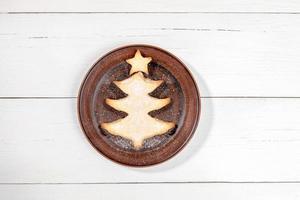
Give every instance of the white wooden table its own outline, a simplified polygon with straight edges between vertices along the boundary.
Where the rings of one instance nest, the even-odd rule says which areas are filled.
[[[294,0],[227,0],[150,0],[146,1],[132,0],[91,0],[87,1],[49,0],[0,0],[0,199],[20,199],[24,200],[41,199],[165,199],[207,199],[211,200],[228,199],[300,199],[300,1]],[[187,147],[173,159],[158,166],[141,169],[130,168],[117,165],[99,155],[91,146],[80,129],[76,111],[76,98],[81,81],[92,64],[102,55],[113,48],[134,43],[144,43],[159,46],[174,53],[186,63],[196,77],[202,96],[202,113],[199,126],[194,137]]]

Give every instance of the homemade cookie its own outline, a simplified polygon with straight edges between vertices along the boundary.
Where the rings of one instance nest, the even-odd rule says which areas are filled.
[[[110,106],[118,110],[126,112],[128,116],[110,123],[102,123],[101,127],[106,130],[111,134],[120,136],[128,139],[133,142],[133,146],[137,149],[141,148],[144,140],[153,136],[163,134],[175,126],[175,124],[171,122],[166,122],[152,117],[148,114],[150,111],[157,110],[167,105],[171,102],[170,98],[160,99],[155,98],[150,96],[149,93],[159,86],[163,81],[154,81],[143,76],[142,72],[138,72],[133,75],[129,78],[122,81],[114,81],[114,85],[115,84],[123,91],[129,95],[124,98],[116,100],[112,99],[106,99],[106,103]]]
[[[151,57],[143,57],[140,52],[141,51],[137,50],[134,57],[130,59],[128,59],[125,61],[131,65],[130,74],[130,75],[136,72],[140,71],[145,73],[148,74],[148,63],[150,63],[152,59]]]
[[[171,102],[170,98],[158,99],[150,96],[149,94],[159,86],[164,81],[160,80],[156,81],[144,77],[143,72],[148,74],[148,63],[153,59],[150,57],[143,57],[138,49],[134,57],[125,61],[132,65],[131,66],[130,74],[134,74],[128,78],[122,81],[114,81],[113,83],[129,96],[118,100],[111,99],[106,99],[105,103],[117,110],[126,112],[129,115],[124,118],[108,123],[102,123],[101,127],[113,135],[117,135],[131,140],[135,149],[141,148],[144,140],[152,137],[156,135],[160,135],[165,133],[176,125],[171,122],[166,122],[152,117],[148,114],[150,111],[157,110],[167,105]]]

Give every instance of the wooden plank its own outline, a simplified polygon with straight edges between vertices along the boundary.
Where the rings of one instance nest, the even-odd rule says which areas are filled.
[[[80,129],[76,112],[76,99],[5,99],[0,100],[0,119],[1,123],[0,130],[0,183],[93,183],[126,182],[221,181],[300,181],[300,133],[300,99],[266,99],[204,98],[202,102],[203,108],[200,123],[195,135],[189,144],[179,155],[167,162],[153,167],[138,169],[121,166],[106,159],[93,149]]]
[[[35,200],[42,199],[46,200],[61,199],[70,199],[74,200],[79,199],[87,199],[91,200],[108,199],[114,200],[123,199],[141,199],[145,200],[162,199],[172,199],[177,200],[186,198],[198,200],[199,197],[211,200],[228,199],[236,200],[240,199],[247,200],[259,199],[286,200],[294,200],[299,199],[300,193],[300,184],[160,184],[142,185],[138,184],[130,185],[92,185],[87,184],[83,185],[0,185],[0,195],[3,199],[20,200]]]
[[[203,0],[188,0],[184,1],[176,0],[171,1],[165,0],[149,0],[145,1],[131,0],[124,1],[112,0],[108,1],[102,0],[90,0],[87,2],[83,0],[70,1],[66,0],[61,1],[57,0],[47,1],[49,0],[29,0],[25,1],[11,0],[2,0],[0,3],[0,12],[300,12],[300,6],[298,1],[290,0],[283,1],[283,0],[262,1],[256,0],[249,1],[245,0],[232,0],[228,1],[214,0],[207,1]]]
[[[159,46],[172,52],[183,60],[193,72],[198,82],[203,96],[300,96],[300,36],[300,15],[228,14],[224,15],[220,14],[20,14],[16,15],[2,14],[0,18],[0,96],[76,96],[81,82],[85,74],[93,63],[101,56],[113,48],[132,43],[146,43]]]

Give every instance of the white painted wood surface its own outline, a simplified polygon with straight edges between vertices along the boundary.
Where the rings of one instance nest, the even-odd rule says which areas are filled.
[[[135,43],[146,43],[156,45],[169,50],[184,61],[192,70],[200,82],[200,89],[203,96],[271,96],[300,97],[300,91],[300,25],[300,15],[248,14],[94,14],[2,14],[0,20],[0,63],[1,67],[0,72],[0,96],[62,96],[73,97],[77,96],[79,86],[85,74],[93,63],[110,49],[123,45]]]
[[[138,169],[121,166],[114,163],[99,155],[89,143],[81,131],[77,121],[76,104],[76,99],[4,99],[0,100],[1,121],[0,134],[0,152],[1,168],[0,173],[1,183],[86,183],[143,182],[177,182],[218,181],[245,182],[252,181],[259,182],[296,181],[300,181],[300,133],[300,99],[266,99],[206,98],[202,100],[203,106],[201,121],[192,141],[179,155],[163,164],[148,168]]]
[[[165,0],[146,0],[148,1],[130,0],[123,1],[117,0],[71,0],[28,0],[24,1],[12,0],[2,0],[0,3],[0,11],[5,12],[300,12],[300,6],[298,0],[266,0],[262,1],[258,0],[226,0],[228,1],[220,0],[171,0],[173,1]]]
[[[295,0],[252,1],[240,0],[217,1],[191,0],[181,1],[153,0],[145,1],[131,0],[121,1],[113,0],[107,1],[29,0],[25,1],[9,0],[1,0],[0,5],[0,199],[144,199],[165,198],[180,199],[184,198],[195,199],[300,199],[300,12],[300,2]],[[130,168],[117,165],[99,155],[90,145],[79,127],[76,112],[76,98],[81,81],[91,65],[102,55],[114,47],[134,43],[146,43],[156,45],[169,50],[183,60],[192,71],[200,87],[203,98],[201,121],[194,137],[186,148],[172,160],[157,166],[143,169]]]
[[[108,199],[112,200],[127,199],[138,200],[142,199],[146,200],[161,199],[185,199],[196,200],[203,198],[211,200],[230,199],[236,199],[251,200],[255,199],[260,200],[273,199],[271,200],[294,199],[299,199],[300,193],[300,184],[261,184],[205,184],[153,184],[111,185],[96,185],[98,184],[73,185],[1,185],[0,189],[3,199],[11,199],[12,193],[15,200],[33,200],[74,199],[87,199],[91,200]]]

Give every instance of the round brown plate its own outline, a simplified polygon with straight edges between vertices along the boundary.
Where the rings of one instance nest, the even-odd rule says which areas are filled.
[[[147,166],[163,162],[173,156],[182,149],[194,133],[197,125],[200,112],[200,96],[195,82],[187,68],[180,60],[170,53],[159,48],[147,45],[132,45],[119,48],[110,52],[97,61],[88,73],[82,84],[79,95],[78,102],[78,110],[80,122],[83,130],[92,145],[101,153],[108,158],[119,163],[131,166]],[[121,81],[130,77],[129,73],[132,66],[125,61],[133,57],[138,49],[144,57],[151,57],[152,59],[148,66],[148,74],[142,74],[147,78],[154,80],[163,80],[164,82],[152,92],[149,95],[158,99],[170,97],[172,103],[160,109],[152,111],[148,113],[151,117],[168,122],[174,122],[176,126],[163,134],[144,139],[141,148],[134,148],[132,141],[117,135],[110,134],[107,130],[101,128],[100,124],[105,123],[109,123],[127,116],[127,113],[115,109],[105,103],[105,99],[120,99],[126,97],[125,93],[112,82],[115,81]]]

